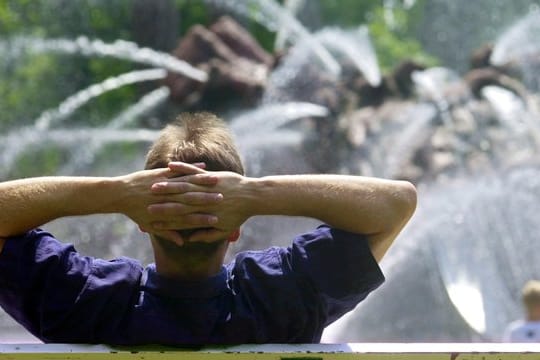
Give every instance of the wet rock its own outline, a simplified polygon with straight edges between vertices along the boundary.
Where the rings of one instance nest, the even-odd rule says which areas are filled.
[[[395,67],[390,74],[384,76],[380,85],[376,86],[371,85],[363,76],[357,76],[354,80],[349,81],[349,85],[357,94],[359,98],[359,106],[379,106],[385,101],[391,98],[410,99],[414,97],[415,90],[415,86],[411,75],[416,71],[426,70],[426,66],[411,60],[404,60]]]
[[[490,67],[491,65],[490,59],[493,52],[493,44],[486,44],[473,51],[470,60],[470,69],[476,69],[481,68]]]
[[[527,91],[525,87],[516,79],[502,73],[498,69],[491,67],[487,68],[477,69],[472,70],[464,76],[464,80],[468,85],[473,95],[477,98],[482,98],[482,89],[487,86],[498,86],[509,90],[513,92],[517,95],[523,98],[526,97]]]
[[[237,55],[242,58],[252,60],[253,62],[263,64],[270,68],[274,63],[274,57],[264,50],[247,31],[229,16],[223,16],[208,29],[215,34]]]
[[[470,111],[463,107],[459,107],[454,109],[451,113],[452,118],[454,121],[455,131],[463,135],[469,135],[475,132],[477,128],[476,122],[474,117]]]
[[[193,26],[180,41],[173,53],[173,55],[209,73],[209,82],[201,83],[187,78],[181,75],[170,73],[165,81],[171,92],[171,99],[183,105],[194,108],[216,109],[225,104],[229,105],[233,103],[243,105],[253,104],[259,98],[262,90],[265,86],[272,60],[272,56],[259,47],[251,36],[230,18],[222,18],[209,28],[199,25]]]
[[[393,70],[391,74],[387,78],[388,85],[393,95],[399,97],[406,99],[412,98],[414,94],[415,88],[414,83],[412,79],[412,74],[416,71],[421,71],[426,69],[426,66],[412,60],[405,60],[398,64]]]
[[[370,119],[373,119],[375,116],[375,109],[372,107],[367,107],[356,111],[343,117],[342,116],[341,127],[345,130],[347,139],[353,147],[359,147],[363,145],[367,137],[367,129]]]
[[[444,152],[440,151],[438,152],[434,152],[432,158],[432,171],[435,173],[441,173],[447,170],[456,165],[456,160],[454,154],[450,152]]]

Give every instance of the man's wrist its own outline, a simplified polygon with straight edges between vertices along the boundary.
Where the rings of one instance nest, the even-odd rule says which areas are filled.
[[[244,186],[246,190],[249,216],[264,215],[270,215],[272,203],[274,200],[272,196],[274,185],[270,177],[264,177],[262,178],[247,178]]]
[[[130,185],[127,176],[118,176],[116,177],[110,177],[96,178],[94,185],[99,188],[99,194],[103,201],[101,208],[103,213],[116,213],[127,214],[130,202],[129,200],[132,195],[130,192]]]

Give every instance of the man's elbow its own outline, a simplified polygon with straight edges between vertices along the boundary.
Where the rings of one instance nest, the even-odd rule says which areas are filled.
[[[396,187],[390,193],[391,195],[386,203],[386,210],[382,217],[384,225],[381,230],[369,237],[369,245],[374,256],[377,261],[381,261],[383,257],[395,239],[413,215],[416,208],[417,200],[417,193],[414,185],[406,181],[397,181],[392,185]]]
[[[417,203],[417,194],[416,187],[411,183],[407,181],[398,181],[398,189],[396,193],[396,201],[394,205],[398,222],[402,224],[402,226],[411,218],[414,213],[416,209]]]

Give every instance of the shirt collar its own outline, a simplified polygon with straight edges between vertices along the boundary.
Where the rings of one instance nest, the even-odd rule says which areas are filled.
[[[204,298],[213,297],[228,289],[227,280],[227,271],[224,266],[219,273],[204,280],[196,280],[192,281],[180,280],[165,277],[160,275],[156,270],[155,264],[151,264],[144,270],[141,282],[143,289],[156,294],[169,297],[182,298]]]

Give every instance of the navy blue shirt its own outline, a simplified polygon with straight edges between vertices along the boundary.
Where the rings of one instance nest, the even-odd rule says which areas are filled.
[[[145,268],[137,261],[129,258],[121,258],[109,261],[79,255],[72,245],[60,243],[48,233],[39,229],[8,239],[0,256],[0,306],[33,334],[45,342],[84,343],[99,343],[123,345],[152,344],[178,345],[258,343],[318,343],[325,327],[352,309],[385,280],[365,240],[362,236],[323,226],[312,232],[298,236],[288,248],[273,247],[262,251],[249,251],[240,253],[215,276],[201,281],[180,281],[160,276],[152,264]]]

